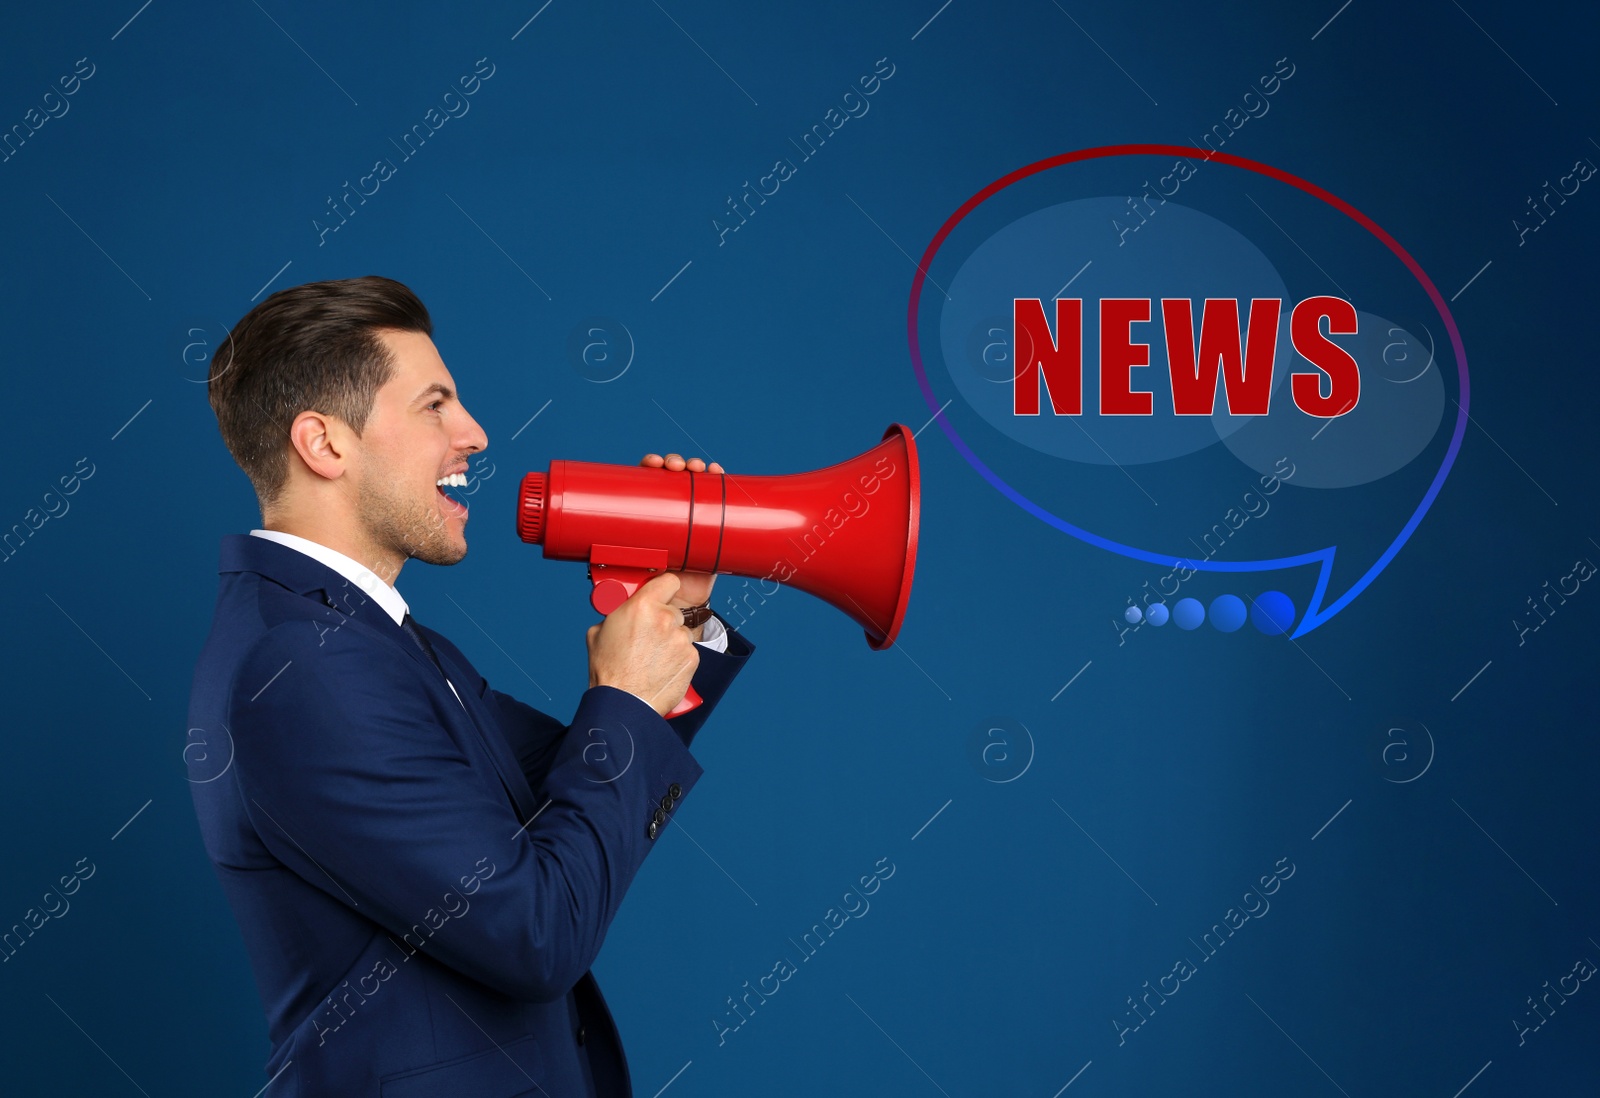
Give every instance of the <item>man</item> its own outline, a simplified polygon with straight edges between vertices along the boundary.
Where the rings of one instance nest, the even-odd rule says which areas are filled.
[[[701,622],[714,577],[694,573],[658,575],[588,633],[589,685],[568,725],[491,688],[454,644],[414,622],[393,583],[407,559],[453,565],[465,556],[467,509],[444,492],[487,444],[433,344],[426,308],[399,282],[373,277],[301,285],[272,295],[240,321],[212,364],[208,390],[224,441],[258,493],[264,528],[223,540],[216,616],[195,670],[189,738],[233,745],[225,770],[189,774],[204,842],[242,930],[269,1025],[268,1096],[624,1096],[632,1094],[620,1040],[589,968],[642,861],[701,772],[687,746],[753,648],[716,617]],[[703,461],[649,455],[644,465],[702,471]],[[668,722],[691,681],[705,704]]]

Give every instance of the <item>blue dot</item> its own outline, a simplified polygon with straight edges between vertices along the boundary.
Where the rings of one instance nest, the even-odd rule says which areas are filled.
[[[1128,623],[1138,625],[1142,620],[1142,615],[1140,609],[1136,606],[1129,605],[1124,612],[1124,618]]]
[[[1205,611],[1201,603],[1195,599],[1186,597],[1178,601],[1173,608],[1172,615],[1173,620],[1178,627],[1185,630],[1192,630],[1198,627],[1204,621]]]
[[[1217,630],[1228,633],[1236,631],[1245,623],[1247,615],[1245,604],[1239,597],[1231,594],[1224,594],[1213,600],[1210,606],[1210,613],[1212,624]]]
[[[1165,624],[1169,618],[1169,612],[1164,603],[1157,603],[1148,607],[1145,613],[1148,620],[1151,625],[1159,627]]]
[[[1254,598],[1250,613],[1251,623],[1262,633],[1268,635],[1279,635],[1285,633],[1295,620],[1296,610],[1294,603],[1286,594],[1276,591],[1268,591]]]

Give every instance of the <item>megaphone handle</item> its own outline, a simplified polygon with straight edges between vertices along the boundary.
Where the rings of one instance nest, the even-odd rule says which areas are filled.
[[[677,706],[666,714],[668,719],[680,716],[700,706],[703,700],[696,690],[691,685],[687,690],[684,697]]]
[[[639,587],[656,573],[652,570],[612,566],[592,566],[589,574],[594,586],[591,592],[591,605],[603,615],[609,614],[636,591]],[[666,714],[669,719],[686,713],[700,706],[703,700],[691,685],[677,706]]]

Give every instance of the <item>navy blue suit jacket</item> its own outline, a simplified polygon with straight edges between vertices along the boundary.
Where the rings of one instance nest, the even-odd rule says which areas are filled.
[[[208,765],[191,766],[191,786],[204,843],[239,923],[268,1020],[272,1082],[266,1096],[624,1097],[632,1093],[621,1042],[590,969],[635,872],[702,771],[686,747],[753,648],[731,628],[726,655],[702,648],[694,684],[705,704],[668,723],[634,695],[609,687],[588,688],[568,725],[491,688],[450,641],[425,629],[450,683],[383,609],[336,572],[294,549],[260,538],[232,534],[222,544],[219,591],[212,630],[197,664],[188,723],[209,742]]]

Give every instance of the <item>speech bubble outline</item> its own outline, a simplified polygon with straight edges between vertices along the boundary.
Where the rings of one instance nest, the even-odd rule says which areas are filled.
[[[1466,358],[1459,329],[1441,293],[1413,257],[1382,228],[1343,199],[1289,172],[1232,154],[1182,146],[1159,144],[1123,144],[1088,148],[1053,156],[1016,169],[974,194],[946,220],[925,250],[913,280],[908,309],[908,346],[917,382],[934,416],[957,452],[1000,493],[1030,514],[1065,533],[1110,552],[1162,566],[1184,567],[1190,570],[1239,573],[1271,571],[1315,564],[1321,567],[1306,613],[1290,637],[1300,637],[1330,620],[1371,584],[1409,539],[1441,489],[1459,452],[1468,420],[1470,389]],[[1010,486],[969,448],[946,417],[927,377],[918,336],[918,318],[927,271],[944,240],[969,213],[1001,190],[1035,174],[1071,163],[1109,157],[1149,155],[1187,157],[1198,154],[1204,159],[1246,170],[1294,187],[1345,214],[1384,244],[1418,281],[1434,305],[1448,333],[1458,366],[1459,385],[1458,418],[1443,461],[1418,505],[1393,542],[1343,595],[1325,608],[1323,604],[1338,544],[1303,554],[1257,561],[1197,561],[1150,552],[1100,536],[1062,519]]]

